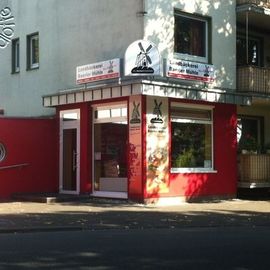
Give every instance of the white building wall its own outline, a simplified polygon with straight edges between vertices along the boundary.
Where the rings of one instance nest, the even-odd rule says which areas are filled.
[[[46,0],[1,0],[0,7],[10,6],[15,19],[15,32],[13,38],[20,38],[20,73],[11,75],[11,43],[6,49],[0,49],[0,109],[4,109],[6,116],[39,116],[52,115],[55,111],[42,107],[42,96],[56,92],[60,89],[72,88],[76,87],[75,78],[75,70],[77,66],[115,58],[122,58],[128,45],[134,41],[143,37],[143,17],[137,15],[142,9],[143,0]],[[40,69],[26,71],[26,35],[39,31],[40,59]]]
[[[150,40],[157,44],[163,57],[175,57],[173,52],[174,44],[174,9],[176,9],[193,14],[198,14],[208,16],[212,18],[212,63],[215,67],[216,71],[216,80],[213,87],[216,87],[235,90],[236,86],[236,52],[235,48],[236,40],[236,25],[235,0],[217,1],[219,0],[145,0],[145,8],[147,12],[145,23],[145,38]]]
[[[14,15],[16,24],[14,38],[20,38],[20,74],[11,74],[11,43],[6,49],[0,49],[0,108],[5,110],[5,116],[37,116],[52,115],[54,111],[42,106],[42,96],[56,92],[60,89],[75,88],[75,70],[77,66],[115,58],[123,58],[125,51],[129,44],[138,39],[148,39],[158,45],[162,58],[173,57],[174,31],[174,8],[187,12],[210,16],[212,20],[212,62],[216,70],[216,82],[211,86],[235,90],[235,79],[236,75],[235,54],[236,34],[235,27],[235,0],[222,1],[190,0],[70,0],[48,0],[44,1],[38,0],[1,0],[0,8],[7,5],[11,7]],[[40,47],[40,67],[36,70],[26,71],[26,35],[39,31]],[[143,15],[143,7],[147,13]]]

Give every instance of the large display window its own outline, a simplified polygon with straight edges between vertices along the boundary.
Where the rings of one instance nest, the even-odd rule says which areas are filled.
[[[171,152],[172,150],[171,164],[172,172],[195,171],[213,170],[213,149],[212,145],[213,140],[212,129],[212,108],[196,107],[188,107],[178,104],[174,104],[171,108]]]

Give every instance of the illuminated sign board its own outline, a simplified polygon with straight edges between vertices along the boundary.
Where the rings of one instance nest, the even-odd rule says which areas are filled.
[[[192,80],[210,83],[214,81],[214,67],[215,66],[206,64],[188,61],[182,60],[173,59],[169,59],[167,60],[166,71],[166,76],[172,78],[176,78],[186,80]]]

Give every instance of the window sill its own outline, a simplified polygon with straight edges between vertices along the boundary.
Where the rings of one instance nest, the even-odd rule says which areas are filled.
[[[29,71],[34,70],[38,70],[39,68],[39,66],[32,66],[34,67],[29,67],[25,70]]]
[[[13,71],[11,72],[12,76],[14,74],[19,74],[20,73],[19,69],[18,71]]]
[[[211,168],[171,168],[170,172],[173,173],[201,173],[199,174],[206,173],[217,173],[217,170],[215,170]]]

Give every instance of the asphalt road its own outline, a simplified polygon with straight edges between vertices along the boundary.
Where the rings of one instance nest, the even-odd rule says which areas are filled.
[[[125,269],[145,269],[212,270],[255,270],[270,270],[270,227],[215,227],[168,229],[164,228],[154,229],[101,230],[95,231],[84,230],[80,231],[20,233],[0,234],[0,269],[18,269],[22,270],[35,269],[73,269],[83,270],[88,269],[102,270]]]

